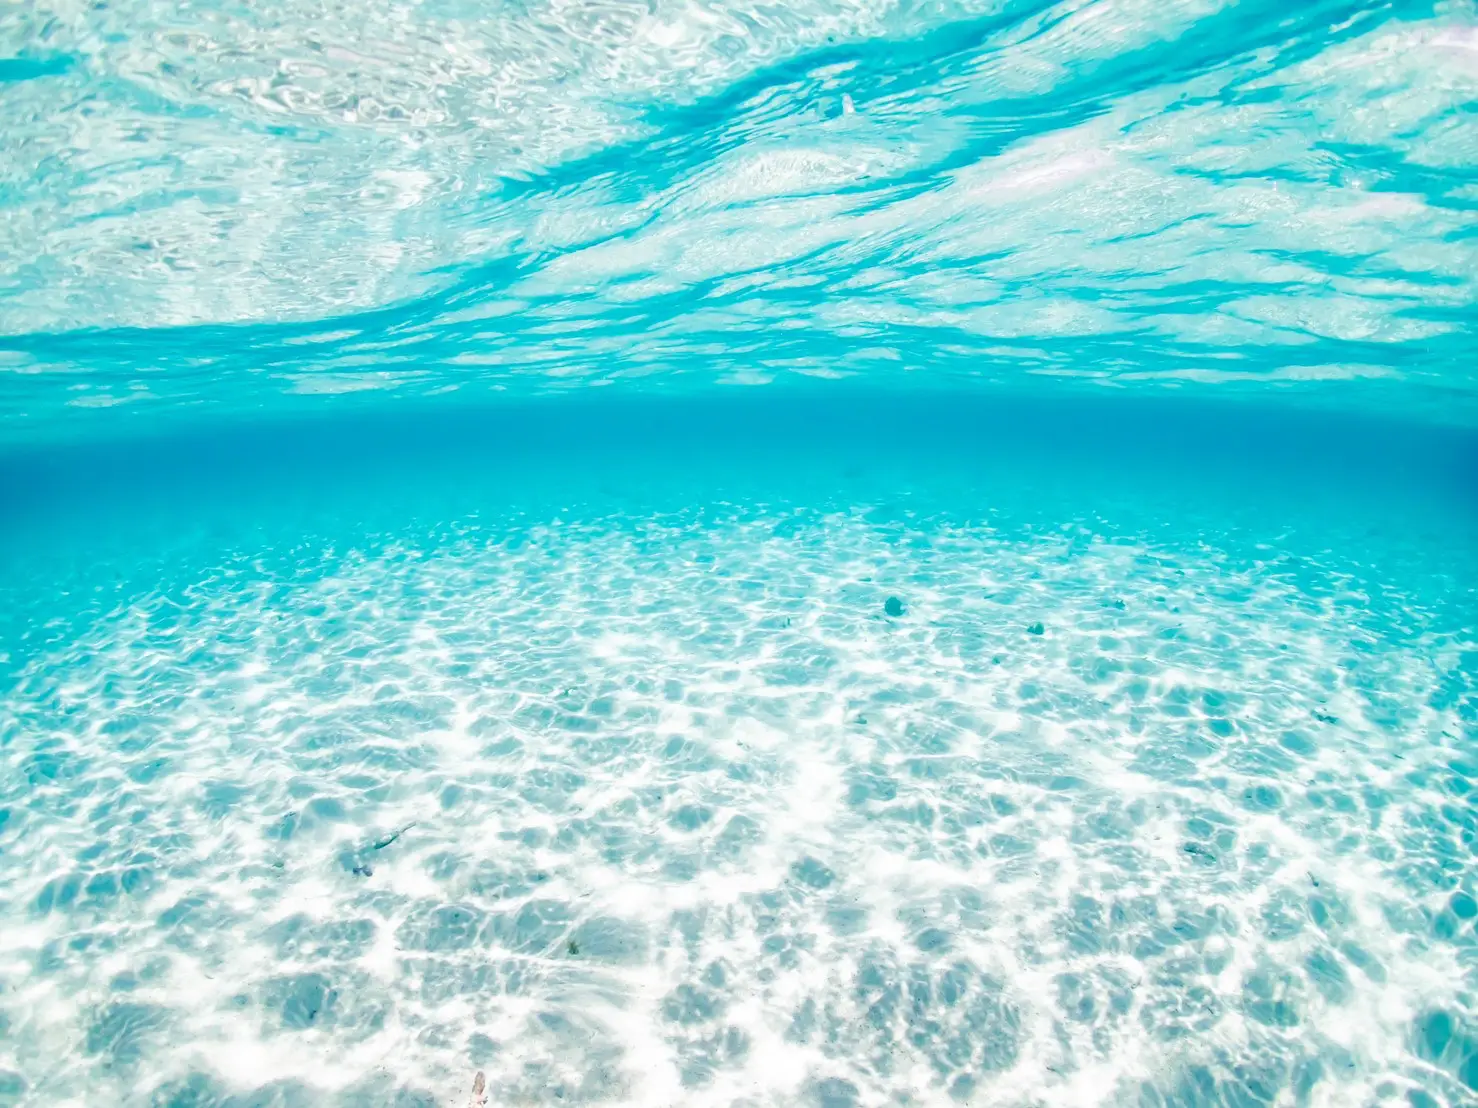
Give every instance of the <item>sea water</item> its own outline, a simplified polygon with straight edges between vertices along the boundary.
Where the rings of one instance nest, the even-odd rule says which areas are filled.
[[[1471,3],[677,3],[75,4],[48,0],[0,11],[0,1105],[465,1106],[481,1071],[491,1105],[1459,1107],[1478,1103],[1478,223],[1478,33]]]

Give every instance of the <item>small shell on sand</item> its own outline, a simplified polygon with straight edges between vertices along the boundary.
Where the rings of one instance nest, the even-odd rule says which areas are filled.
[[[475,1076],[469,1108],[486,1108],[488,1101],[485,1077],[483,1071],[478,1071]]]

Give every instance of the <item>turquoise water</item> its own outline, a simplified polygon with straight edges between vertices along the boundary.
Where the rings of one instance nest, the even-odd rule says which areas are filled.
[[[188,5],[42,0],[0,13],[0,1106],[474,1106],[476,1072],[492,1105],[1465,1108],[1478,1102],[1478,15],[1472,3],[629,3]]]

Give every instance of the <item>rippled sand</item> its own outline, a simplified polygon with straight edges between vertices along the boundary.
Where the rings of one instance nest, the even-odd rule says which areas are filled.
[[[0,706],[8,809],[0,836],[1,1096],[21,1104],[464,1104],[480,1068],[494,1103],[1039,1105],[1470,1104],[1478,1083],[1475,983],[1473,644],[1437,620],[1428,599],[1379,584],[1351,558],[1311,559],[1109,534],[1090,519],[1033,531],[874,510],[814,512],[739,504],[714,511],[412,533],[358,550],[306,546],[271,567],[244,553],[187,569],[176,586],[112,609],[28,662]]]

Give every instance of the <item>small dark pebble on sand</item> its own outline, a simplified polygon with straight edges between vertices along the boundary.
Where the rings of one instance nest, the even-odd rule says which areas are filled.
[[[900,599],[895,596],[889,596],[885,602],[884,611],[887,616],[894,618],[900,617],[904,614],[905,610],[904,606]]]

